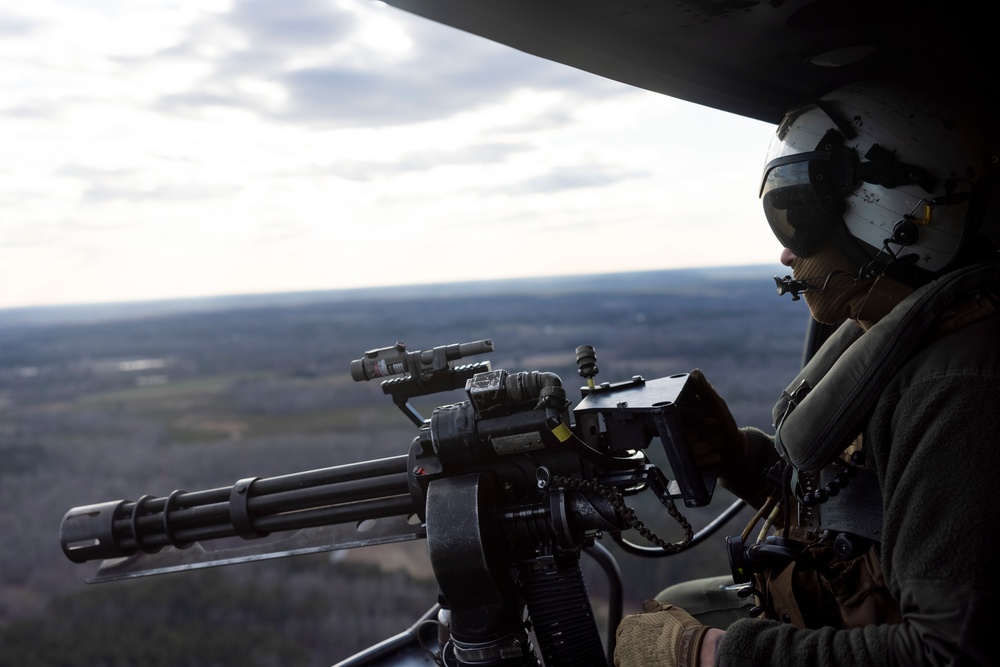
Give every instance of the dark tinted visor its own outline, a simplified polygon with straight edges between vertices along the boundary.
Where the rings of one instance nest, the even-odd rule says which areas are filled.
[[[783,246],[791,250],[799,257],[808,257],[822,249],[829,241],[835,227],[842,219],[842,213],[831,202],[828,189],[823,182],[829,171],[830,153],[816,151],[781,157],[771,161],[766,167],[760,191],[765,215],[772,230]]]

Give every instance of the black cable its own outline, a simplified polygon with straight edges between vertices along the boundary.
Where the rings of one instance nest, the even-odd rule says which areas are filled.
[[[732,519],[745,507],[746,503],[741,499],[737,499],[726,509],[719,514],[716,518],[703,528],[693,535],[686,550],[702,542],[711,536]],[[621,534],[613,535],[614,541],[625,551],[630,554],[645,557],[662,557],[673,553],[657,547],[647,547],[628,542]]]

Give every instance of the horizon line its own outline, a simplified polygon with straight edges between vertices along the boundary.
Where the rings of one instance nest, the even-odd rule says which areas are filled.
[[[0,306],[0,314],[12,314],[53,310],[156,306],[164,306],[216,302],[222,300],[256,300],[279,297],[291,298],[298,297],[311,298],[336,295],[381,294],[395,291],[409,293],[430,288],[487,288],[491,286],[519,284],[528,285],[550,284],[574,280],[611,279],[657,274],[721,273],[737,271],[750,271],[763,268],[781,270],[778,263],[745,264],[655,269],[639,269],[632,271],[619,271],[508,277],[435,282],[323,288],[264,292],[224,293],[212,293],[197,295],[82,302],[73,302],[14,306]]]

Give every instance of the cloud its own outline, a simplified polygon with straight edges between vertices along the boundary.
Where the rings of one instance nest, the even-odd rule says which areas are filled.
[[[234,27],[241,29],[257,44],[265,40],[268,44],[287,46],[300,49],[305,46],[326,45],[348,36],[356,27],[356,18],[349,13],[335,10],[329,3],[321,0],[301,0],[277,2],[270,0],[242,0],[235,4],[226,21]]]
[[[84,165],[76,163],[72,163],[61,166],[56,170],[55,175],[81,179],[87,181],[98,178],[116,182],[130,173],[127,169],[102,168]]]
[[[0,116],[13,120],[23,120],[36,121],[42,119],[54,119],[59,117],[58,110],[54,108],[52,104],[44,101],[28,101],[14,106],[4,107],[0,107]]]
[[[28,36],[35,32],[40,26],[39,22],[6,12],[0,12],[0,35],[7,37],[21,37]]]
[[[501,103],[516,92],[525,90],[558,91],[572,96],[593,95],[600,88],[611,94],[616,85],[556,64],[492,44],[457,44],[471,38],[444,33],[436,38],[417,42],[415,52],[406,60],[365,68],[334,63],[282,72],[276,79],[289,94],[289,103],[279,117],[292,122],[322,122],[333,125],[346,125],[361,122],[371,125],[405,124],[439,119]]]
[[[236,187],[188,185],[167,185],[148,189],[105,186],[100,186],[87,187],[83,194],[84,201],[88,203],[104,203],[117,201],[140,202],[183,202],[187,205],[200,201],[231,198],[240,191]]]
[[[504,189],[510,194],[528,194],[549,193],[593,187],[604,187],[634,178],[650,176],[650,172],[624,171],[591,164],[557,169],[545,174],[527,179],[518,184]]]
[[[274,120],[332,128],[359,125],[384,127],[438,120],[503,102],[519,90],[557,90],[572,97],[614,94],[629,88],[410,15],[390,7],[361,4],[330,4],[307,0],[276,3],[263,0],[242,0],[227,14],[206,18],[190,31],[191,39],[161,54],[166,57],[209,59],[212,72],[190,89],[162,96],[158,105],[166,111],[196,113],[212,107],[241,108]],[[263,82],[283,92],[281,102],[261,104],[240,83],[249,80]],[[372,35],[380,30],[387,35],[381,42]]]
[[[233,186],[193,182],[185,183],[167,183],[151,186],[141,183],[146,174],[143,169],[134,167],[122,168],[103,168],[74,163],[65,165],[54,171],[54,175],[78,180],[84,185],[81,197],[87,203],[103,203],[120,201],[137,202],[202,202],[206,200],[231,198],[240,191],[239,187]]]
[[[398,162],[406,168],[422,170],[430,166],[475,164],[500,162],[513,155],[533,149],[531,145],[523,142],[510,143],[494,142],[465,146],[455,150],[428,150],[412,152],[403,155]]]
[[[501,162],[514,155],[532,150],[534,146],[521,142],[491,142],[467,146],[454,150],[433,149],[407,152],[389,162],[384,161],[340,160],[326,171],[340,178],[357,181],[370,181],[409,172],[420,172],[436,168],[450,166],[493,164]]]

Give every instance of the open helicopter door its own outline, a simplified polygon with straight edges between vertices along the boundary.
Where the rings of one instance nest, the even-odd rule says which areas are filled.
[[[778,123],[787,109],[833,88],[858,79],[908,77],[936,87],[972,85],[994,89],[993,96],[982,90],[983,99],[995,99],[997,80],[992,74],[995,58],[990,40],[973,38],[974,26],[992,24],[989,3],[934,0],[918,3],[901,0],[771,0],[682,0],[670,2],[579,0],[386,0],[388,5],[537,56],[644,89],[765,122]]]

